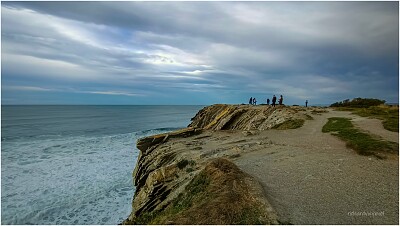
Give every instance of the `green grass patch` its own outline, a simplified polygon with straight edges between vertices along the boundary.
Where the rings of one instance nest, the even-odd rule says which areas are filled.
[[[196,177],[194,177],[192,181],[189,183],[185,189],[185,193],[180,194],[174,201],[172,205],[173,213],[177,213],[190,207],[195,199],[199,199],[199,194],[205,191],[210,182],[210,180],[204,172],[200,172]]]
[[[291,119],[279,124],[278,124],[271,128],[274,129],[282,130],[289,129],[296,129],[302,127],[305,121],[306,120],[300,119]]]
[[[210,180],[204,172],[200,172],[199,174],[194,177],[192,181],[188,184],[183,193],[179,194],[179,196],[173,200],[172,204],[165,209],[161,211],[156,211],[141,213],[140,216],[135,219],[135,224],[146,225],[163,224],[168,219],[173,216],[175,216],[181,212],[186,210],[191,207],[193,203],[202,201],[207,200],[210,196],[205,193],[206,189],[210,182]],[[189,165],[189,161],[186,160],[188,164],[184,166]]]
[[[382,121],[383,127],[387,130],[394,132],[399,132],[399,108],[397,107],[393,107],[382,105],[378,106],[374,106],[366,108],[359,108],[343,107],[339,107],[335,109],[345,111],[350,111],[353,113],[363,117],[367,117],[381,119]]]
[[[146,225],[151,224],[152,221],[156,218],[160,216],[161,211],[154,211],[150,212],[145,212],[140,214],[140,216],[135,218],[134,222],[126,222],[130,225],[134,224],[137,225]]]
[[[383,152],[398,153],[398,144],[394,142],[379,140],[366,133],[364,133],[355,128],[349,119],[345,118],[333,117],[335,118],[329,118],[327,123],[323,127],[321,131],[325,133],[330,132],[334,135],[345,141],[348,147],[354,149],[358,153],[362,155],[374,155],[380,157],[379,153]]]

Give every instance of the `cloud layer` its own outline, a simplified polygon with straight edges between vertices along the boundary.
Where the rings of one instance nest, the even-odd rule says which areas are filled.
[[[2,104],[9,104],[165,104],[243,103],[251,96],[258,98],[258,104],[273,95],[284,95],[287,104],[302,104],[307,99],[312,103],[331,103],[339,100],[356,97],[372,97],[384,99],[390,102],[398,102],[398,78],[399,46],[398,2],[2,2]]]

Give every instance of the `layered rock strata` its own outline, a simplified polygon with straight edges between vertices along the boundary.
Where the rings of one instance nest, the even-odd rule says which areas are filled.
[[[305,115],[301,107],[232,105],[223,105],[219,104],[203,108],[196,114],[188,128],[168,133],[142,138],[137,141],[137,147],[141,151],[133,174],[136,190],[132,205],[132,212],[124,224],[149,224],[153,223],[162,224],[172,223],[177,224],[252,224],[260,223],[271,224],[278,224],[274,212],[265,197],[261,186],[252,178],[238,169],[228,160],[240,156],[242,149],[237,145],[228,146],[228,148],[218,148],[218,143],[224,141],[221,137],[216,135],[220,129],[222,133],[230,132],[239,133],[243,136],[250,135],[260,130],[270,129],[291,120],[303,120],[310,116]],[[228,190],[240,186],[241,192],[236,194],[237,200],[241,200],[241,196],[246,197],[254,202],[260,212],[259,216],[251,220],[231,218],[225,221],[218,221],[211,218],[207,221],[194,220],[193,222],[189,221],[185,214],[192,214],[198,206],[191,201],[184,209],[175,210],[179,202],[187,196],[191,194],[188,189],[198,176],[208,172],[207,170],[217,161],[221,166],[220,172],[224,173],[235,172],[242,177],[234,177],[223,183]],[[204,187],[196,196],[203,197],[205,192],[219,193],[214,195],[224,197],[222,190],[211,188],[217,184],[221,184],[221,178],[230,178],[230,177],[216,177],[209,173],[209,183],[211,187]],[[226,205],[233,212],[247,212],[245,207],[234,210],[234,206]],[[206,145],[210,142],[214,142],[217,147],[212,149]],[[229,209],[219,213],[225,215]],[[228,183],[233,187],[226,187]],[[190,200],[197,200],[193,196]],[[247,215],[252,216],[253,212]]]
[[[191,127],[215,130],[267,130],[292,119],[306,119],[305,115],[298,111],[304,109],[300,107],[291,107],[279,106],[273,107],[269,105],[250,106],[248,105],[228,105],[218,104],[206,107],[199,111],[193,119],[192,117],[192,123],[188,126]]]

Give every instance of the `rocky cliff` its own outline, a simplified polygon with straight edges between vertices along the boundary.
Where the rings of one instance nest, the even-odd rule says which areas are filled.
[[[237,141],[242,137],[254,134],[261,130],[287,128],[298,128],[307,119],[312,116],[304,114],[302,107],[231,105],[223,105],[219,104],[206,107],[199,111],[193,119],[188,128],[173,132],[142,138],[136,143],[140,153],[136,167],[133,174],[136,190],[132,205],[132,212],[123,224],[277,224],[276,215],[264,195],[263,189],[255,179],[240,170],[231,160],[239,156],[244,149],[230,141],[229,145],[222,146],[225,137],[235,134]],[[268,143],[266,139],[259,142],[259,144]]]
[[[274,107],[267,105],[252,106],[246,105],[227,105],[218,104],[206,107],[199,111],[193,119],[192,117],[192,122],[189,127],[201,128],[205,129],[218,130],[267,130],[278,126],[290,120],[306,119],[303,113],[299,113],[299,109],[303,109],[300,107],[292,107],[278,106]]]

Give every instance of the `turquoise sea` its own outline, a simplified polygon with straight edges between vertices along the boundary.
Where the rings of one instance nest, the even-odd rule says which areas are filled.
[[[132,173],[139,153],[135,146],[137,138],[165,132],[185,127],[189,124],[191,118],[204,106],[2,106],[1,113],[1,224],[118,224],[128,216],[131,210],[131,203],[134,192]]]

